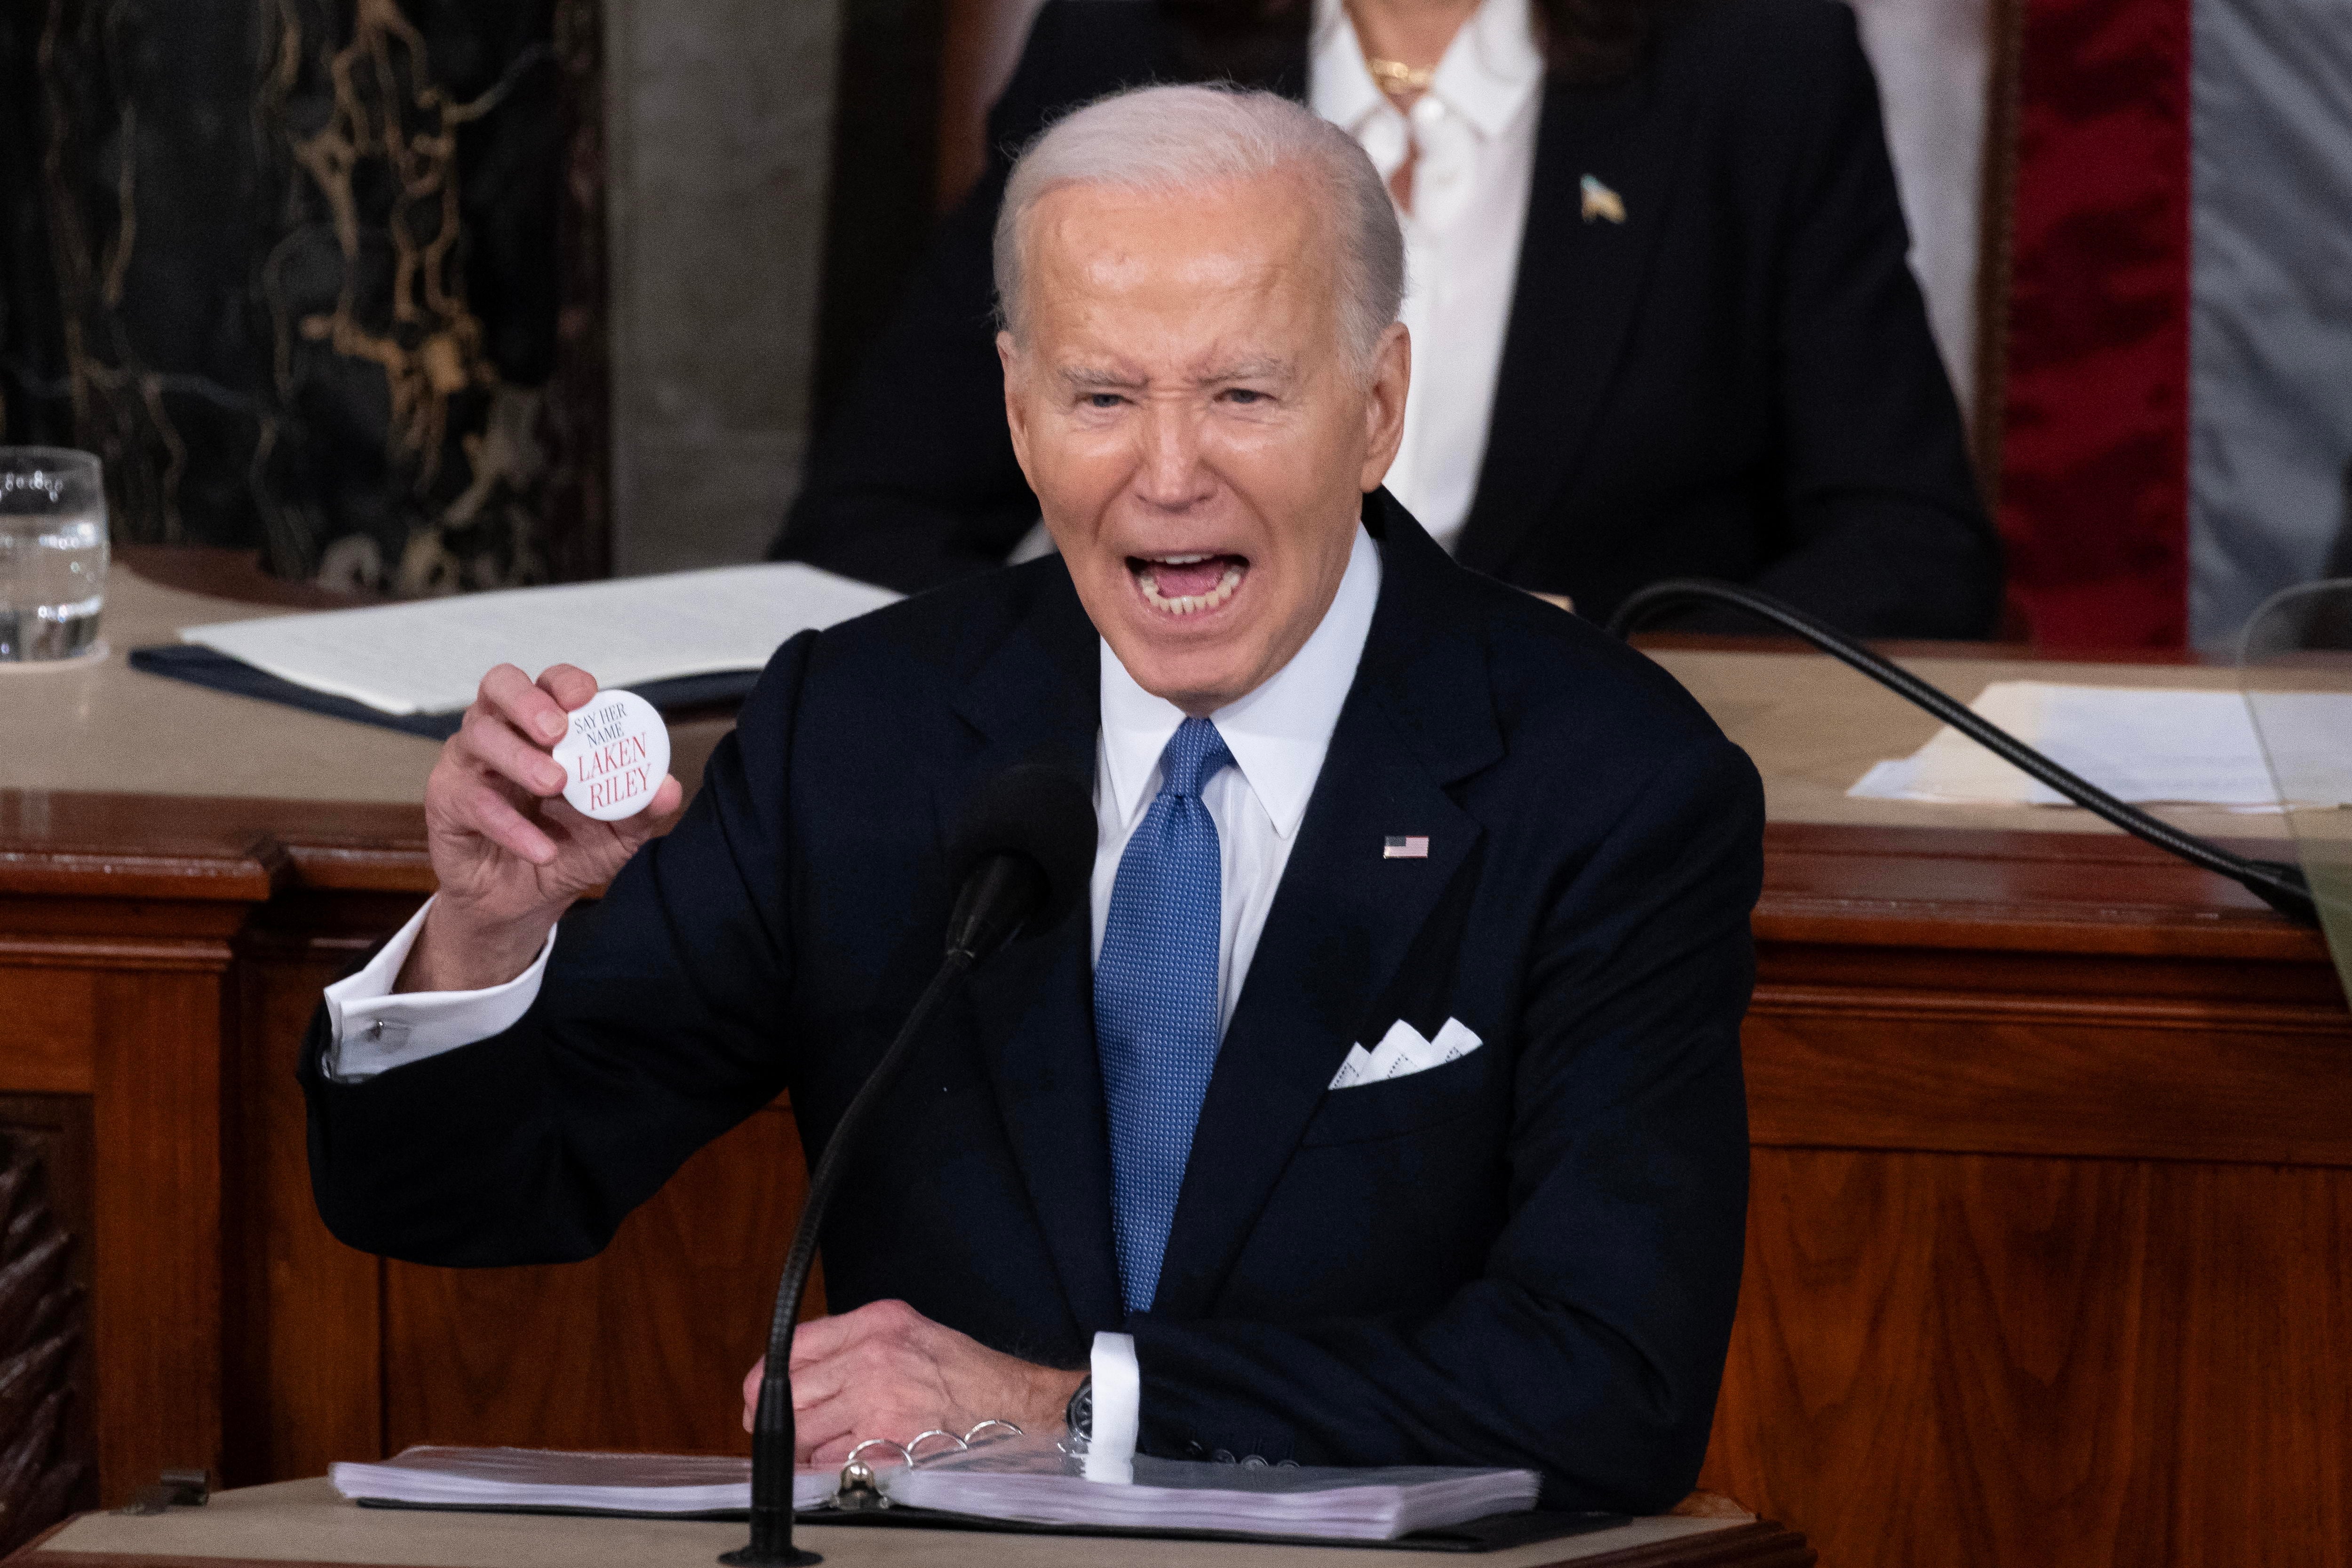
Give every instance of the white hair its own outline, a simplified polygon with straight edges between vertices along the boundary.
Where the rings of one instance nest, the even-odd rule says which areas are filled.
[[[1097,184],[1168,193],[1297,169],[1320,196],[1339,253],[1339,303],[1342,340],[1360,369],[1368,369],[1381,335],[1397,318],[1406,281],[1403,240],[1386,185],[1364,152],[1351,138],[1299,103],[1265,91],[1198,86],[1156,86],[1118,92],[1080,108],[1052,125],[1028,145],[1011,172],[994,230],[993,260],[1001,320],[1017,341],[1024,336],[1024,228],[1030,211],[1049,193],[1066,184]]]

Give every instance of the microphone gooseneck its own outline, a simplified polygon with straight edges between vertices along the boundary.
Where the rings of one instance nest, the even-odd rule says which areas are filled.
[[[795,1431],[790,1374],[791,1346],[825,1211],[861,1128],[903,1069],[933,1014],[963,975],[1024,931],[1049,929],[1066,916],[1087,888],[1097,828],[1090,792],[1072,776],[1044,765],[1026,764],[1008,770],[983,786],[966,810],[950,852],[950,874],[959,892],[949,920],[944,960],[881,1059],[845,1111],[817,1162],[777,1290],[764,1368],[754,1412],[750,1542],[718,1560],[730,1565],[803,1565],[823,1561],[793,1542]]]
[[[1853,640],[1775,598],[1738,585],[1702,578],[1658,581],[1633,593],[1622,603],[1607,625],[1610,632],[1623,639],[1660,613],[1694,603],[1725,604],[1791,632],[1910,701],[2065,798],[2136,837],[2193,864],[2235,881],[2278,912],[2304,925],[2318,925],[2315,902],[2301,870],[2286,864],[2242,856],[2132,806],[2077,775],[1985,719],[1948,694]]]

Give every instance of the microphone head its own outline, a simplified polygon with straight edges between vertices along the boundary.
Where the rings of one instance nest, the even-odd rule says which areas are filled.
[[[1043,881],[1039,897],[1020,923],[1032,932],[1055,925],[1087,894],[1096,850],[1097,827],[1091,789],[1069,771],[1042,763],[1024,763],[1005,770],[982,785],[967,805],[951,841],[949,861],[950,883],[961,897],[970,891],[973,877],[999,857],[1011,856],[1028,862]]]

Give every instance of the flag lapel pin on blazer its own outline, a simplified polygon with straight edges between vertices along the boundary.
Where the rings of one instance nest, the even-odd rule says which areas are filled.
[[[1427,859],[1429,852],[1429,840],[1427,836],[1385,836],[1382,859]]]
[[[1622,199],[1616,192],[1592,174],[1585,173],[1580,180],[1581,202],[1581,218],[1589,224],[1598,217],[1621,225],[1626,221],[1626,212]]]

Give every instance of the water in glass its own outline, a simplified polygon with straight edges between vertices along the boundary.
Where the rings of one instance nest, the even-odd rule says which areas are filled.
[[[108,559],[108,520],[95,458],[89,455],[45,449],[0,449],[0,662],[19,663],[69,659],[90,651],[98,640]]]

